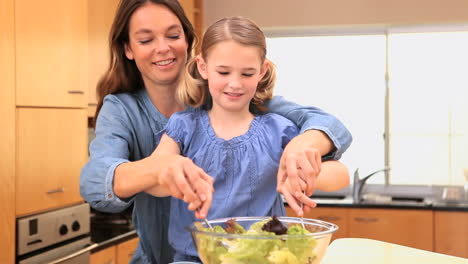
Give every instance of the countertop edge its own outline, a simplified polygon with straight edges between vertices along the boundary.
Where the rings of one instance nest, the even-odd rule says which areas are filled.
[[[132,231],[127,232],[117,236],[111,238],[102,242],[98,243],[98,246],[90,251],[92,252],[90,253],[94,253],[102,250],[107,248],[121,243],[129,240],[133,238],[138,237],[136,230],[132,230]]]

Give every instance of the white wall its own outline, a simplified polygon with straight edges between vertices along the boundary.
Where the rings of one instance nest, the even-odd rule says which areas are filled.
[[[378,24],[412,24],[468,22],[468,1],[464,0],[290,0],[286,1],[272,0],[204,0],[204,22],[205,28],[218,19],[227,16],[241,15],[251,18],[263,27],[307,27],[314,26]]]

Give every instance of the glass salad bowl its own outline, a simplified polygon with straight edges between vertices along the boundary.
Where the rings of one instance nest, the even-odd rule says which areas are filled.
[[[246,263],[267,264],[271,263],[278,264],[319,264],[329,244],[333,233],[338,230],[338,225],[319,220],[293,217],[234,217],[230,218],[215,219],[204,222],[194,222],[188,229],[191,233],[200,258],[204,264],[237,264]]]

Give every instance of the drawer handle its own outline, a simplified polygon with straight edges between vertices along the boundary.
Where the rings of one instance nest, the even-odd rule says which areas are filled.
[[[318,219],[325,221],[336,221],[341,220],[341,218],[337,216],[318,216]]]
[[[68,93],[71,94],[84,94],[84,91],[80,90],[68,90]]]
[[[66,190],[62,187],[60,188],[59,188],[47,191],[46,193],[49,194],[60,193],[65,191]]]
[[[358,222],[378,222],[378,218],[369,218],[359,217],[355,217],[354,220]]]
[[[69,255],[54,261],[48,263],[51,264],[56,264],[63,263],[69,260],[78,256],[86,253],[97,247],[98,245],[99,244],[96,243],[92,244],[83,249]]]

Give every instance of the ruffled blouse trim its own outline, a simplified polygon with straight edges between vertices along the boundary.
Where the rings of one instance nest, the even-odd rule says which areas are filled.
[[[202,125],[207,133],[210,139],[212,140],[213,144],[225,146],[228,145],[232,146],[232,147],[247,143],[251,137],[256,135],[258,132],[260,120],[261,116],[257,116],[253,119],[247,132],[241,135],[228,140],[223,139],[217,136],[213,128],[210,123],[209,117],[207,111],[200,111],[200,116]]]

